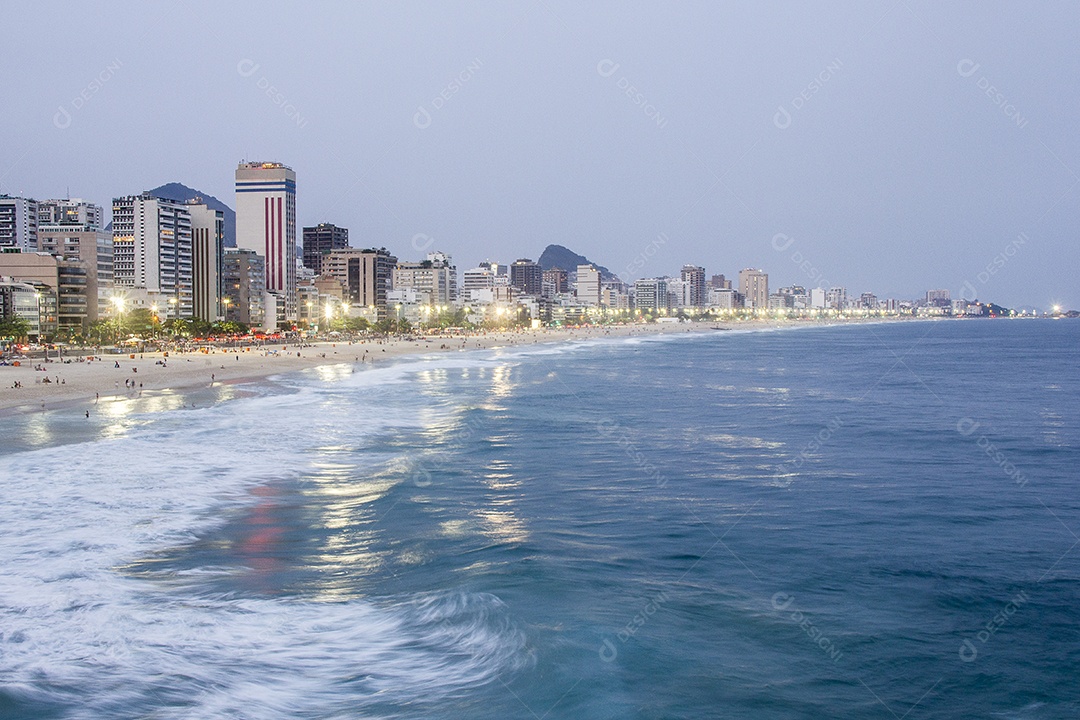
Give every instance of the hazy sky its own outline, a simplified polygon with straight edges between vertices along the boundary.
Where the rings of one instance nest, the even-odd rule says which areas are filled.
[[[770,286],[831,284],[907,298],[937,287],[1013,305],[1079,307],[1077,221],[1080,216],[1080,3],[930,2],[919,0],[812,3],[615,3],[526,0],[500,3],[304,2],[47,3],[6,1],[3,12],[0,191],[42,198],[70,194],[108,206],[113,198],[177,180],[234,205],[234,168],[239,160],[280,160],[296,169],[298,225],[332,222],[349,228],[353,246],[384,245],[403,258],[419,258],[426,247],[450,252],[461,270],[487,258],[504,262],[538,254],[548,242],[564,244],[628,278],[675,273],[687,262],[730,276],[751,265],[770,272]]]

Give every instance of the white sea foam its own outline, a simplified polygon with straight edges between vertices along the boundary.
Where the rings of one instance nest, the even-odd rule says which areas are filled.
[[[500,601],[492,595],[445,592],[410,597],[322,602],[312,600],[207,596],[192,589],[193,583],[169,583],[124,573],[125,566],[162,551],[189,543],[255,500],[251,489],[312,472],[312,448],[331,441],[353,445],[372,433],[421,426],[426,420],[413,406],[384,403],[369,408],[335,400],[306,379],[296,379],[290,393],[239,400],[206,409],[164,413],[121,437],[30,451],[0,458],[4,502],[0,513],[0,688],[14,696],[67,706],[64,717],[261,718],[298,716],[356,717],[379,705],[431,701],[525,666],[524,640]],[[388,383],[407,382],[426,363],[405,364],[340,377],[359,399]],[[474,367],[483,360],[447,360],[442,368]],[[189,569],[188,574],[222,574],[222,568]]]

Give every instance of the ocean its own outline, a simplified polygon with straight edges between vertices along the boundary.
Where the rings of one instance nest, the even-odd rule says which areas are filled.
[[[0,718],[912,718],[1075,718],[1080,716],[1080,323],[1048,320],[972,320],[721,331],[429,355],[380,366],[341,364],[258,383],[118,400],[39,413],[0,418]]]

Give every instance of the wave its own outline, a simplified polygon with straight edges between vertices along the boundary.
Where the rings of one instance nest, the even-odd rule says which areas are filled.
[[[404,380],[419,367],[406,364],[341,377],[351,388],[348,403],[326,397],[315,383],[295,382],[292,392],[243,399],[204,409],[164,413],[118,437],[23,452],[0,458],[5,500],[0,507],[0,666],[0,692],[24,702],[51,705],[66,718],[138,717],[344,717],[386,706],[433,702],[529,664],[524,638],[496,596],[455,591],[390,598],[354,598],[333,601],[256,597],[208,596],[195,585],[133,575],[124,570],[155,554],[191,543],[258,501],[254,489],[317,471],[318,453],[311,453],[336,429],[336,441],[355,444],[374,433],[420,427],[432,417],[416,413],[419,402],[357,404],[366,387]],[[223,569],[205,566],[193,572],[220,573]],[[443,367],[463,366],[449,358]]]

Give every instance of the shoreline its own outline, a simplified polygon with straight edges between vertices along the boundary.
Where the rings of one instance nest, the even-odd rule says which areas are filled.
[[[329,365],[352,363],[376,364],[409,356],[503,348],[609,338],[712,333],[728,330],[765,330],[781,328],[826,327],[902,321],[876,318],[813,322],[794,321],[711,322],[617,325],[576,328],[549,328],[499,331],[466,335],[423,337],[413,340],[397,338],[332,341],[321,341],[301,347],[287,343],[259,348],[215,349],[208,352],[170,353],[167,360],[162,352],[110,355],[91,362],[27,361],[20,367],[0,366],[0,418],[72,407],[83,403],[189,390],[252,383],[274,376]]]

